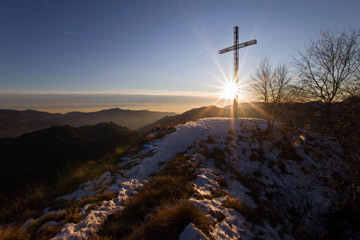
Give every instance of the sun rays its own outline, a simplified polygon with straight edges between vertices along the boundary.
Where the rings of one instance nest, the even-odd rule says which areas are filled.
[[[220,93],[220,97],[224,99],[232,100],[236,98],[239,94],[239,85],[234,82],[227,82],[227,83],[222,86],[221,85],[222,91]]]
[[[264,117],[264,112],[262,108],[259,104],[253,102],[255,98],[251,93],[251,86],[253,82],[249,81],[251,73],[244,74],[243,69],[250,56],[249,53],[250,49],[244,49],[239,60],[239,70],[237,73],[238,76],[233,76],[232,64],[228,64],[228,74],[222,65],[217,52],[214,47],[206,28],[191,1],[187,0],[178,0],[179,5],[182,9],[193,30],[208,54],[215,67],[208,72],[212,79],[216,79],[215,84],[204,84],[205,86],[214,88],[214,101],[208,104],[223,107],[222,112],[228,112],[228,116],[228,117],[233,118],[233,103],[235,98],[238,102],[238,113],[240,117],[250,117],[250,112],[255,112]],[[264,8],[260,13],[258,21],[253,31],[253,36],[261,24],[261,18],[264,12]],[[205,115],[210,110],[207,109],[199,115]],[[226,58],[230,62],[232,57],[230,55]],[[240,79],[237,81],[234,79]]]

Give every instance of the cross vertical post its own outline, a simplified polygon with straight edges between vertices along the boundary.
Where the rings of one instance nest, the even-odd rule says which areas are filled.
[[[257,44],[257,40],[255,39],[250,41],[244,42],[239,44],[238,31],[238,26],[234,26],[234,45],[230,47],[220,50],[219,49],[219,54],[222,54],[227,52],[234,51],[234,81],[237,87],[238,84],[239,72],[239,49],[245,47],[252,45]],[[233,118],[238,118],[238,98],[237,94],[236,94],[233,100]]]
[[[234,81],[237,87],[239,79],[238,78],[239,74],[238,70],[239,66],[238,62],[239,60],[239,49],[238,48],[234,49]],[[233,100],[233,118],[238,118],[238,98],[237,94],[236,94]],[[235,26],[234,29],[234,46],[236,46],[239,44],[238,33],[238,26]]]

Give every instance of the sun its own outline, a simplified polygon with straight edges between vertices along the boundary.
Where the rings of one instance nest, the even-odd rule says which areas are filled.
[[[239,96],[239,86],[235,82],[231,81],[224,83],[222,87],[221,86],[222,91],[220,93],[220,97],[224,99],[232,100],[237,96]]]

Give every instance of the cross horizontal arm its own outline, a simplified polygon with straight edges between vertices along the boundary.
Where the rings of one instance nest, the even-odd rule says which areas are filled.
[[[219,50],[219,54],[221,54],[232,51],[238,49],[248,46],[252,45],[257,44],[257,40],[255,39],[253,40],[241,43],[236,46],[235,45],[221,50]]]

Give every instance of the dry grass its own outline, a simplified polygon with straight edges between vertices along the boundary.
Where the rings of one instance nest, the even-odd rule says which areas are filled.
[[[249,158],[250,161],[258,161],[264,164],[265,158],[266,160],[264,151],[262,147],[261,147],[257,149],[255,148],[251,148],[251,154]]]
[[[35,239],[38,240],[46,240],[50,239],[56,235],[56,234],[60,232],[64,224],[58,224],[60,225],[55,225],[47,226],[43,227],[42,230],[38,233],[36,235]]]
[[[278,130],[280,130],[282,141],[279,141],[274,144],[277,148],[281,150],[281,152],[279,156],[281,159],[288,160],[293,160],[299,163],[303,161],[303,159],[298,153],[294,146],[298,145],[291,141],[290,136],[294,136],[297,135],[295,129],[289,128],[285,126],[283,126]]]
[[[30,239],[30,235],[23,229],[20,227],[18,227],[10,225],[11,226],[1,227],[0,230],[0,240],[26,240]]]
[[[182,155],[179,155],[174,158],[175,159],[147,184],[144,186],[138,194],[129,199],[125,208],[120,212],[109,216],[99,231],[97,237],[99,238],[104,237],[121,239],[132,234],[134,226],[136,226],[143,223],[145,218],[152,210],[165,204],[175,203],[180,199],[185,199],[190,197],[195,191],[189,181],[195,178],[194,167],[188,160],[188,158]]]
[[[201,154],[206,158],[209,159],[212,159],[216,168],[222,171],[224,171],[226,170],[227,162],[225,151],[215,146],[211,149],[209,149],[205,147],[203,151],[198,153]]]
[[[225,203],[222,205],[227,208],[231,208],[235,210],[240,213],[245,213],[245,215],[248,215],[251,211],[251,209],[244,204],[239,201],[238,199],[228,196]]]
[[[190,162],[188,157],[180,154],[179,154],[157,175],[161,176],[165,176],[180,177],[184,178],[189,181],[194,180],[196,177],[195,170],[195,166]]]
[[[122,168],[117,165],[121,162],[121,157],[130,152],[131,146],[136,146],[142,139],[134,139],[130,145],[118,147],[111,152],[107,154],[103,157],[94,161],[88,161],[66,173],[58,174],[58,180],[53,189],[50,196],[62,196],[77,189],[79,185],[89,180],[100,176],[104,173],[108,171],[112,173],[121,173]]]
[[[195,193],[194,195],[197,199],[201,200],[203,199],[207,199],[211,200],[215,198],[224,197],[222,196],[227,196],[228,194],[227,192],[221,189],[212,189],[210,193],[211,194],[203,194]]]
[[[74,206],[81,208],[88,204],[90,204],[101,203],[101,202],[106,200],[110,200],[116,197],[118,193],[103,193],[105,194],[100,194],[93,196],[81,199],[74,203]]]
[[[34,218],[39,216],[42,214],[42,210],[47,206],[47,196],[46,187],[40,184],[40,185],[27,186],[23,192],[16,195],[12,197],[6,199],[2,199],[0,209],[0,217],[1,223],[7,223],[15,221],[21,222],[26,220],[30,218]]]
[[[51,213],[44,216],[35,222],[27,228],[27,231],[30,235],[32,240],[33,239],[38,239],[38,231],[42,225],[46,223],[46,222],[53,221],[59,222],[63,220],[66,216],[66,212],[62,213]],[[50,233],[47,233],[45,232],[46,228],[44,228],[41,232],[40,230],[41,235],[50,235]],[[55,232],[54,236],[56,234]]]
[[[157,176],[136,195],[129,200],[124,210],[120,213],[111,215],[107,220],[100,231],[98,235],[108,236],[108,233],[117,237],[117,238],[121,238],[131,233],[133,226],[141,222],[148,213],[154,208],[169,202],[175,202],[179,199],[184,198],[188,198],[194,191],[192,186],[188,184],[188,182],[184,177],[161,176]]]
[[[45,215],[38,220],[33,223],[27,230],[30,235],[32,239],[48,239],[50,238],[60,231],[62,226],[66,223],[77,223],[84,219],[84,216],[79,213],[79,208],[83,207],[88,204],[92,205],[87,209],[91,209],[98,205],[103,201],[113,199],[118,194],[114,193],[108,193],[106,194],[99,194],[95,196],[85,198],[75,202],[66,202],[63,207],[68,209],[64,212],[60,213],[52,213]],[[50,226],[44,227],[39,233],[38,231],[42,225],[49,221],[62,222],[64,223],[57,225]]]
[[[239,182],[245,187],[251,191],[255,191],[259,189],[255,184],[255,181],[247,176],[246,176],[233,167],[230,167],[230,172],[234,175],[230,178],[233,178]]]
[[[166,206],[162,208],[154,213],[150,215],[146,222],[136,228],[130,236],[125,239],[131,240],[152,239],[174,240],[178,239],[178,236],[184,229],[188,224],[192,223],[204,233],[204,234],[209,235],[211,227],[211,224],[207,217],[202,214],[191,202],[187,201],[180,201],[175,205],[171,206]]]
[[[5,239],[49,239],[61,230],[61,227],[66,223],[77,223],[85,217],[79,213],[79,208],[91,203],[88,209],[92,209],[101,203],[102,201],[111,199],[115,197],[116,193],[103,194],[83,199],[76,202],[60,201],[55,200],[56,196],[61,196],[77,189],[80,184],[101,175],[107,171],[114,173],[121,170],[117,165],[120,161],[121,156],[130,148],[130,145],[116,149],[102,158],[95,161],[89,161],[75,168],[61,174],[56,182],[49,182],[51,188],[41,184],[37,185],[28,186],[20,192],[6,198],[1,195],[0,202],[0,224],[14,223],[14,226],[3,227],[0,230],[0,240]],[[54,209],[66,209],[64,213],[44,215],[43,210],[47,207]],[[15,226],[20,226],[27,220],[32,218],[37,220],[25,230]],[[58,225],[47,226],[38,231],[45,223],[50,221],[62,222]]]
[[[110,236],[101,236],[95,233],[96,234],[92,234],[88,239],[89,240],[114,240],[116,239]]]
[[[225,203],[222,205],[227,208],[231,208],[238,212],[243,216],[249,221],[257,225],[263,225],[263,222],[262,217],[264,217],[264,216],[260,211],[259,212],[260,208],[253,210],[246,205],[241,202],[237,199],[228,196]]]
[[[213,225],[222,221],[225,219],[225,215],[220,211],[213,211],[211,208],[210,210],[210,215],[216,219],[216,223],[213,223]]]
[[[107,162],[100,164],[94,161],[90,161],[86,163],[75,169],[66,175],[59,175],[59,179],[51,194],[54,196],[61,196],[73,191],[77,189],[79,185],[85,182],[90,179],[94,179],[96,177],[100,176],[107,171],[113,172],[119,172],[120,169],[115,163]]]
[[[180,125],[178,124],[167,124],[166,126],[160,127],[157,128],[157,136],[155,136],[159,139],[160,139],[167,134],[175,132],[176,130],[175,126]]]
[[[31,225],[27,228],[27,232],[31,237],[31,239],[49,239],[60,231],[62,226],[66,223],[77,223],[84,219],[84,216],[79,214],[79,209],[74,207],[70,207],[70,208],[65,211],[66,212],[56,213],[50,213],[41,217],[41,218],[37,220]],[[63,222],[58,225],[48,226],[44,227],[40,232],[39,230],[45,223],[50,221],[61,222]],[[48,238],[46,237],[51,236]]]

